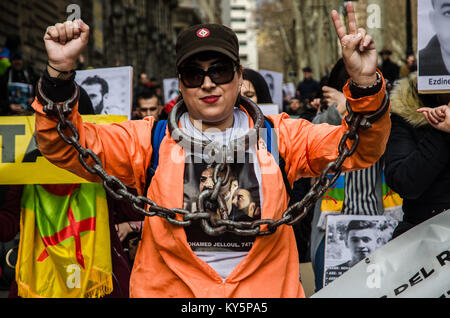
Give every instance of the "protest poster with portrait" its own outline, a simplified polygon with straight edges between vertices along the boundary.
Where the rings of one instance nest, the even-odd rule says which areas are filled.
[[[393,232],[398,223],[395,219],[386,216],[370,215],[338,215],[327,215],[325,250],[324,271],[324,287],[335,280],[352,267],[367,257],[377,249],[387,243],[392,237]]]
[[[379,248],[369,256],[344,273],[341,277],[310,297],[315,298],[450,298],[450,210],[447,210],[416,226]]]
[[[273,103],[277,104],[281,107],[283,104],[283,75],[282,73],[266,70],[259,70],[259,72],[264,78],[265,79],[268,86]]]
[[[167,79],[163,79],[164,102],[166,104],[177,97],[179,93],[179,83],[177,78],[165,78]]]
[[[283,86],[283,91],[286,97],[288,97],[288,99],[295,97],[296,93],[296,88],[294,83],[290,82],[288,83],[284,83]]]
[[[23,110],[31,110],[31,104],[33,100],[33,86],[30,84],[15,82],[8,82],[8,94],[10,104],[16,104],[21,106]]]
[[[450,20],[448,16],[450,13],[450,1],[446,0],[423,0],[418,2],[418,91],[421,93],[446,93],[450,92]]]
[[[133,76],[133,68],[130,66],[124,66],[125,67],[102,68],[83,70],[76,72],[75,80],[87,93],[92,103],[95,114],[102,115],[125,115],[131,120],[132,102]]]

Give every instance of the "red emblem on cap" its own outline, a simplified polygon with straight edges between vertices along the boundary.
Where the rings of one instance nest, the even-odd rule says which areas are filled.
[[[210,31],[206,28],[202,28],[197,31],[197,36],[201,38],[205,38],[209,36],[210,35]]]

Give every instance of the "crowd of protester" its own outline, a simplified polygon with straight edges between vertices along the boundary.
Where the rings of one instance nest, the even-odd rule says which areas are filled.
[[[449,103],[448,94],[421,95],[417,93],[417,65],[414,55],[409,55],[401,67],[390,59],[392,52],[384,48],[380,53],[381,61],[379,68],[390,86],[389,93],[392,97],[392,130],[385,154],[379,162],[366,169],[345,174],[345,185],[349,187],[353,178],[362,178],[360,174],[376,176],[364,185],[364,189],[347,188],[349,201],[345,203],[341,213],[350,214],[383,215],[383,207],[377,204],[377,180],[385,174],[388,185],[404,199],[403,209],[404,217],[393,236],[397,236],[442,211],[450,208],[448,188],[450,178],[449,159],[449,132],[437,125],[431,125],[429,118],[416,111],[424,107],[435,108]],[[346,100],[343,96],[343,89],[349,77],[340,59],[327,76],[319,81],[313,78],[313,70],[309,67],[303,68],[303,79],[297,84],[295,96],[289,96],[285,101],[283,109],[290,117],[303,119],[315,124],[324,123],[340,125],[346,112]],[[128,281],[140,236],[143,217],[126,204],[108,196],[108,208],[110,227],[111,250],[114,278],[114,290],[108,297],[128,297]],[[6,260],[6,254],[11,260],[16,256],[20,226],[20,204],[25,185],[0,185],[0,192],[0,255],[0,288],[10,290],[9,297],[17,297],[17,287],[15,283],[14,270]],[[0,113],[7,116],[32,115],[31,104],[33,98],[28,98],[25,105],[17,102],[10,93],[8,84],[12,82],[29,84],[32,89],[30,97],[35,95],[34,89],[38,78],[16,45],[10,45],[8,41],[2,49],[0,75]],[[324,231],[318,227],[321,210],[320,199],[306,217],[295,229],[296,238],[301,262],[313,262],[317,291],[322,286],[323,266]],[[139,76],[133,92],[132,120],[138,120],[152,115],[156,120],[167,119],[176,99],[164,105],[161,86],[156,79],[143,72]],[[255,70],[245,69],[243,74],[244,82],[240,93],[257,103],[272,104],[272,99],[263,77]],[[315,179],[303,179],[294,185],[294,197],[291,204],[299,201],[307,192]],[[363,192],[367,201],[373,200],[374,205],[358,205],[355,198]],[[94,114],[91,107],[85,114]],[[71,185],[56,185],[63,189]]]

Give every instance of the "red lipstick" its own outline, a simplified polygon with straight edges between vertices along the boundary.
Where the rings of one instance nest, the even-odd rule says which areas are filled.
[[[220,97],[221,96],[217,96],[211,95],[213,96],[208,96],[201,98],[202,101],[208,104],[212,104],[218,101]]]

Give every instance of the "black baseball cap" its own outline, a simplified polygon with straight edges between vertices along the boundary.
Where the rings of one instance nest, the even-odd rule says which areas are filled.
[[[176,49],[176,65],[177,69],[186,59],[198,53],[206,51],[213,51],[221,53],[229,57],[235,62],[239,64],[239,48],[238,39],[234,31],[224,25],[218,24],[200,24],[191,26],[181,32],[177,38]]]

